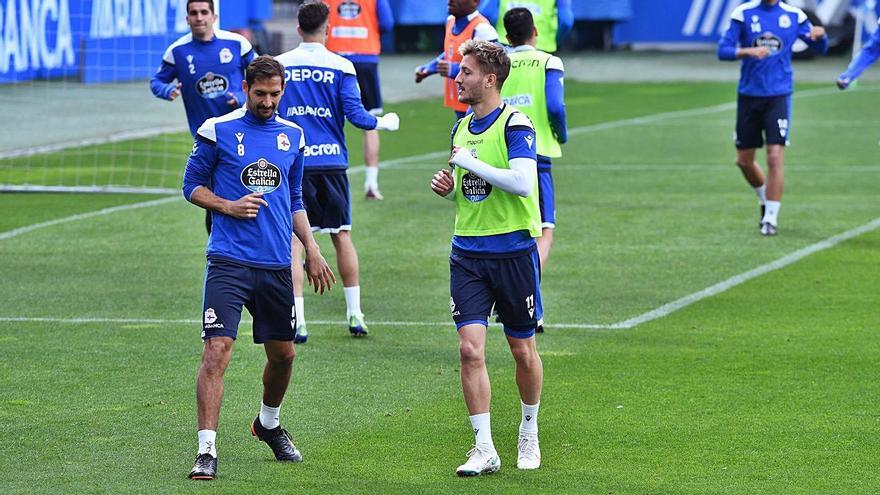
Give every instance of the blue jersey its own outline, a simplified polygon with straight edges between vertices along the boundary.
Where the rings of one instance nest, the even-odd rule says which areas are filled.
[[[452,245],[455,249],[474,256],[483,256],[502,255],[521,252],[529,249],[537,243],[528,231],[523,230],[503,234],[484,236],[453,236]],[[507,121],[505,129],[505,136],[508,149],[508,160],[519,158],[537,159],[535,147],[528,144],[535,141],[536,136],[532,123],[524,114],[517,112]],[[471,120],[469,130],[473,133],[479,133],[483,132],[495,123],[504,107],[503,105],[479,120],[475,117]],[[454,125],[452,132],[453,140],[461,120]]]
[[[253,192],[261,192],[268,205],[260,208],[256,218],[243,220],[212,211],[212,227],[207,246],[208,259],[221,259],[259,268],[278,269],[289,267],[291,263],[292,212],[304,211],[301,189],[305,140],[302,129],[295,124],[277,116],[264,120],[254,116],[243,107],[223,116],[209,119],[198,129],[195,143],[184,173],[183,195],[190,201],[195,188],[212,186],[211,190],[216,196],[233,201]]]
[[[294,122],[304,129],[308,137],[304,154],[306,169],[310,171],[331,170],[345,170],[348,166],[348,154],[343,130],[346,117],[356,127],[367,130],[376,129],[378,119],[366,111],[363,105],[354,67],[350,61],[329,51],[321,43],[301,43],[299,47],[275,58],[285,67],[285,88],[278,111],[281,116]]]
[[[856,79],[870,66],[880,57],[880,27],[873,32],[868,42],[864,44],[852,61],[845,72],[838,77],[840,79],[851,81]]]
[[[737,44],[741,47],[767,47],[771,54],[762,60],[752,57],[743,58],[738,92],[745,95],[762,97],[787,95],[793,93],[792,70],[791,63],[793,46],[799,37],[813,49],[822,53],[827,52],[827,37],[815,42],[810,39],[809,34],[812,26],[804,12],[781,1],[773,5],[766,4],[761,0],[752,0],[741,5],[732,12],[730,26],[719,42],[717,54],[721,60],[736,60]]]
[[[226,102],[233,96],[240,107],[245,101],[242,85],[244,71],[255,55],[251,44],[241,35],[222,30],[215,30],[213,40],[206,42],[193,39],[192,34],[187,34],[170,45],[165,52],[161,66],[151,80],[151,90],[156,97],[167,99],[176,86],[175,80],[181,83],[180,91],[186,111],[190,131],[194,137],[199,126],[209,118],[224,115],[235,109]]]

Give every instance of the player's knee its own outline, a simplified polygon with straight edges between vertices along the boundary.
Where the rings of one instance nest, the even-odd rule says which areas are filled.
[[[474,365],[482,363],[484,360],[484,351],[482,347],[466,340],[461,340],[459,348],[460,357],[462,364]]]
[[[511,351],[514,358],[518,365],[528,368],[532,368],[537,366],[540,359],[536,350],[532,346],[526,345],[511,346]]]
[[[284,367],[291,367],[296,355],[295,349],[292,344],[290,347],[279,349],[267,355],[267,359],[272,366]]]
[[[231,339],[217,338],[212,338],[205,341],[202,360],[202,365],[205,371],[210,374],[220,374],[224,373],[231,354],[233,341]]]

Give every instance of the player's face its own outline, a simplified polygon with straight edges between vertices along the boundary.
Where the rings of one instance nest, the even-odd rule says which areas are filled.
[[[189,4],[186,20],[191,29],[194,36],[199,37],[204,36],[213,32],[213,26],[216,21],[217,17],[211,10],[209,3],[205,2],[194,2]]]
[[[459,74],[456,76],[455,81],[457,88],[459,101],[466,104],[473,105],[482,101],[483,92],[486,84],[486,77],[472,55],[466,55],[461,62]]]
[[[471,14],[473,12],[477,9],[479,2],[478,0],[448,0],[448,13],[457,17]]]
[[[275,114],[284,88],[282,79],[278,75],[271,78],[261,79],[256,79],[250,87],[245,80],[243,83],[243,89],[245,90],[247,97],[246,105],[249,112],[255,116],[262,119],[269,119]]]

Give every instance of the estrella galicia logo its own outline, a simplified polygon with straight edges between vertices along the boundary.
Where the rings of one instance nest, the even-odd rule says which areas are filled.
[[[771,32],[766,32],[754,39],[753,45],[756,47],[767,47],[771,55],[778,53],[782,50],[784,45],[782,40]]]
[[[466,199],[472,202],[479,202],[484,200],[488,197],[492,190],[492,185],[485,180],[470,172],[469,172],[463,176],[461,180],[462,191]]]
[[[226,94],[229,88],[229,81],[225,76],[208,72],[200,79],[196,83],[197,92],[204,98],[211,99],[223,96]]]
[[[248,189],[253,192],[266,193],[270,193],[279,187],[281,180],[281,173],[278,167],[270,163],[265,158],[260,158],[259,160],[246,166],[241,173],[241,183]]]
[[[361,8],[358,2],[350,0],[346,0],[341,3],[338,8],[338,12],[341,18],[349,20],[356,19],[361,12]]]

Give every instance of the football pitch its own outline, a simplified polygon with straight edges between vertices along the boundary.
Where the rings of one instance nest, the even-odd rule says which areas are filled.
[[[387,105],[401,115],[401,131],[382,135],[382,203],[362,199],[362,167],[352,166],[354,238],[360,256],[362,297],[371,336],[354,341],[347,333],[341,284],[330,295],[306,297],[309,342],[298,347],[292,382],[280,416],[306,460],[300,464],[277,464],[268,448],[250,437],[249,424],[259,410],[263,351],[251,342],[249,322],[243,322],[229,369],[218,435],[219,479],[207,484],[186,480],[196,449],[194,381],[202,345],[199,339],[205,238],[202,211],[177,196],[58,194],[1,194],[0,208],[0,493],[594,493],[598,494],[695,493],[875,493],[880,483],[880,384],[878,380],[880,313],[880,119],[875,112],[880,86],[866,85],[845,94],[828,85],[798,85],[794,101],[792,146],[786,152],[786,186],[777,238],[759,236],[757,200],[733,163],[734,83],[611,84],[566,82],[570,139],[553,168],[558,197],[556,243],[543,275],[546,333],[537,337],[546,375],[540,417],[542,467],[534,472],[516,470],[516,439],[520,410],[511,357],[499,327],[490,328],[487,359],[493,387],[492,426],[503,467],[497,475],[462,480],[453,475],[473,440],[459,384],[457,338],[449,314],[448,257],[454,207],[429,191],[430,175],[445,164],[452,118],[436,99]],[[151,187],[177,187],[191,142],[183,134],[70,150],[43,157],[57,183],[75,177],[84,157],[106,157],[90,179],[108,185],[127,172]],[[32,172],[19,158],[0,161],[0,177],[24,183]],[[360,132],[348,133],[353,165],[360,163]],[[318,236],[323,253],[336,268],[329,237]],[[122,146],[124,164],[111,165]]]

